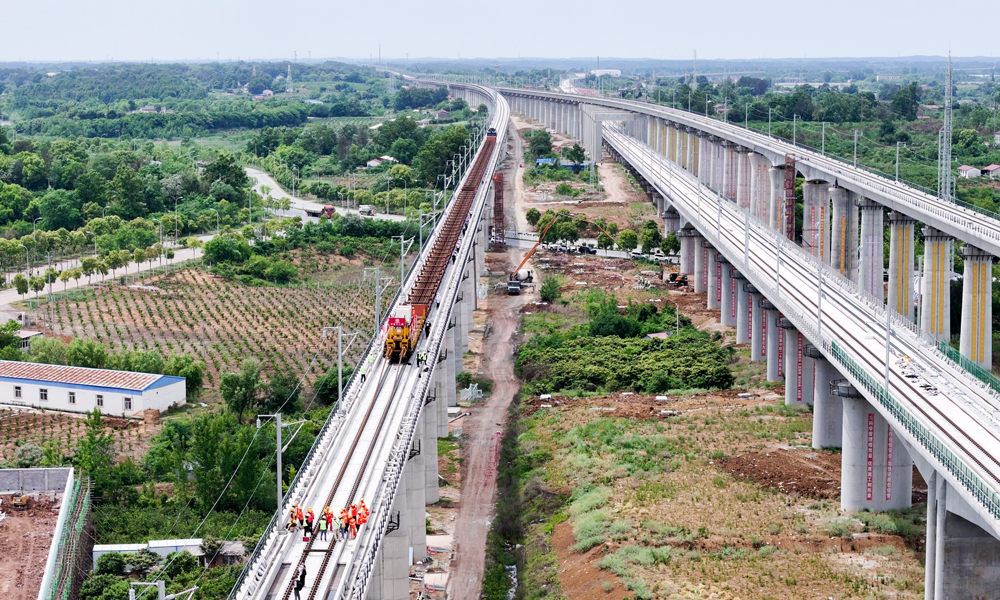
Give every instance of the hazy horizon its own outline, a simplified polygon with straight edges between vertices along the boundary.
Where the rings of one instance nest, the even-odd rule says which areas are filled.
[[[385,0],[377,6],[309,0],[290,0],[279,7],[259,0],[209,3],[181,0],[170,5],[135,4],[117,0],[95,0],[85,3],[44,0],[37,3],[14,3],[6,9],[5,45],[0,50],[0,62],[184,62],[244,60],[285,60],[327,57],[340,60],[376,61],[381,49],[383,60],[437,61],[494,57],[499,60],[587,59],[606,54],[609,60],[691,60],[696,49],[700,60],[727,60],[922,57],[958,56],[987,59],[998,49],[992,18],[968,18],[990,10],[984,1],[956,0],[947,9],[925,2],[875,4],[858,0],[844,0],[833,12],[825,2],[798,6],[786,13],[787,25],[776,24],[775,11],[730,0],[713,3],[709,15],[698,5],[669,6],[662,3],[635,1],[616,10],[593,0],[568,5],[512,0],[499,13],[486,15],[457,0],[422,3]],[[12,24],[38,22],[45,33]]]

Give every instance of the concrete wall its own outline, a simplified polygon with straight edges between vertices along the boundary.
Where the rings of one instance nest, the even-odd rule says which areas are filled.
[[[67,485],[67,478],[72,469],[68,468],[29,468],[25,469],[0,469],[0,494],[10,494],[20,492],[64,492]]]
[[[1000,599],[1000,541],[982,529],[959,516],[949,512],[945,519],[943,579],[939,583],[942,594],[935,599],[972,599],[993,600]]]

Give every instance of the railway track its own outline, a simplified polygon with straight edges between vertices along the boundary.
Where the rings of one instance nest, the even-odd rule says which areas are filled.
[[[991,481],[995,489],[1000,486],[1000,436],[995,428],[983,423],[980,415],[997,412],[996,400],[965,383],[962,373],[915,340],[910,340],[904,331],[893,336],[893,347],[897,355],[903,354],[916,358],[951,379],[938,395],[931,396],[891,365],[889,392],[909,409],[933,426],[956,454],[964,456],[984,480]],[[639,142],[613,129],[607,134],[621,150],[626,148],[632,159],[655,170],[661,179],[683,195],[686,206],[702,225],[716,229],[731,254],[742,256],[747,243],[747,256],[753,267],[755,277],[763,277],[765,286],[778,290],[780,297],[790,299],[806,315],[816,315],[820,308],[817,291],[818,275],[815,267],[792,252],[783,257],[780,281],[775,267],[777,258],[774,240],[755,227],[749,228],[749,236],[744,238],[744,219],[727,209],[720,210],[714,195],[709,203],[690,200],[702,192],[700,186],[689,174],[672,169],[657,155],[650,155]],[[885,345],[879,341],[885,339],[885,323],[867,305],[835,285],[825,286],[822,308],[824,331],[851,350],[856,360],[872,373],[883,373],[885,368]],[[972,407],[953,396],[971,399]],[[742,259],[732,262],[739,271]],[[670,172],[669,176],[663,174],[664,168]]]

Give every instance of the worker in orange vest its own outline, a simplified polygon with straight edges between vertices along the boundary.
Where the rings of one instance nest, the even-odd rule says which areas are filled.
[[[295,510],[295,519],[297,520],[300,527],[304,525],[304,519],[303,512],[300,506],[296,503]]]
[[[354,515],[348,515],[348,524],[351,536],[351,539],[355,539],[357,536],[357,517]]]
[[[349,513],[347,508],[342,508],[340,512],[340,535],[341,539],[346,539],[347,532],[348,526]]]

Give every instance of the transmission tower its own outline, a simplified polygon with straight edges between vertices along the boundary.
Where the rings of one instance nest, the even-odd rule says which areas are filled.
[[[952,171],[952,103],[953,73],[950,52],[946,69],[944,121],[939,135],[938,196],[943,199],[952,200],[954,193],[954,179]]]

